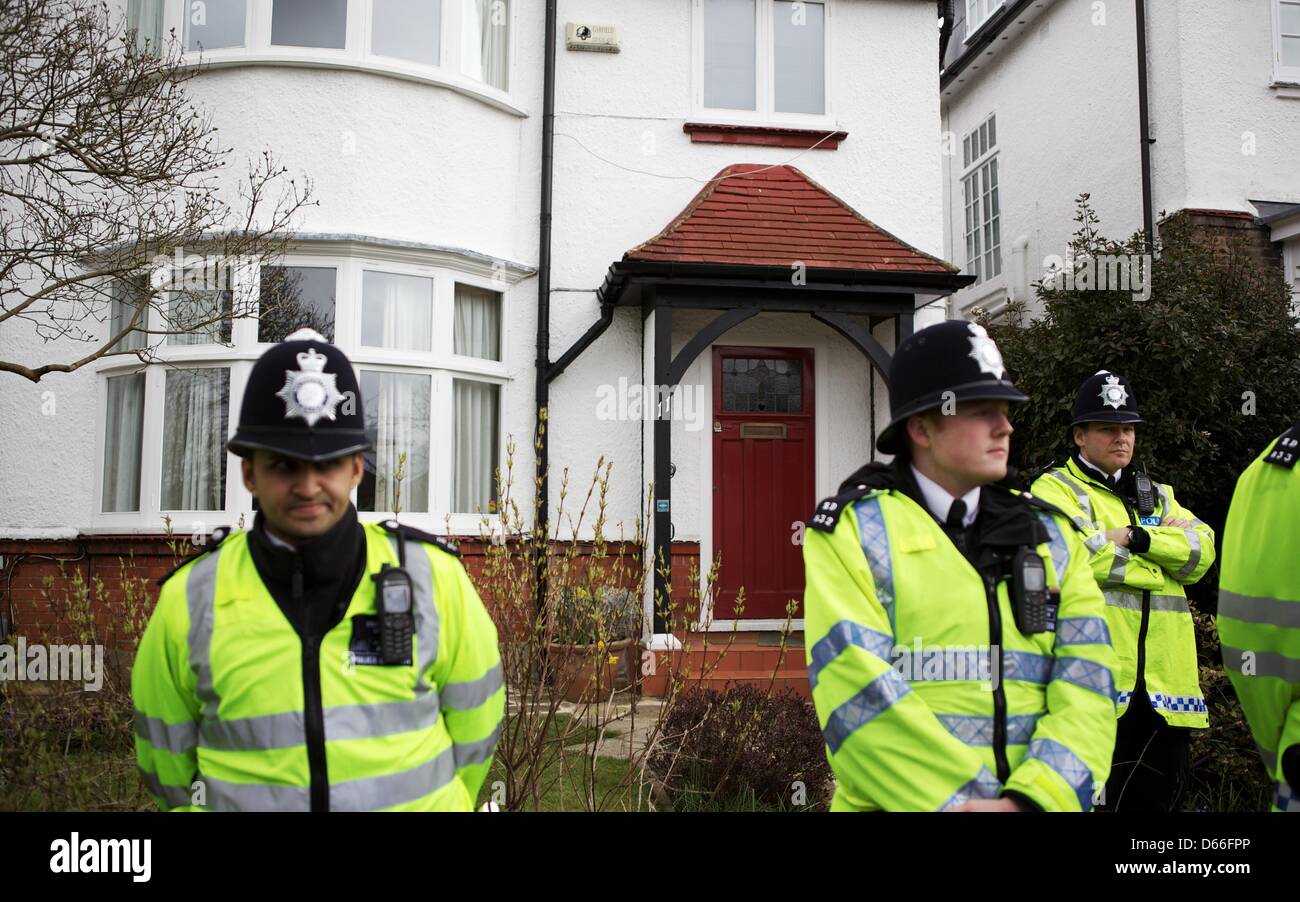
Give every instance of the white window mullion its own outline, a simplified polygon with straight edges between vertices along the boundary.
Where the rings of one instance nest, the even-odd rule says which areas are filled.
[[[162,449],[165,367],[149,366],[146,371],[144,438],[142,445],[141,480],[142,485],[140,509],[147,522],[161,529],[160,510],[162,474]]]
[[[231,519],[230,527],[236,526],[241,513],[245,516],[245,529],[252,527],[252,495],[243,485],[241,459],[227,451],[227,470],[225,512]],[[229,364],[227,439],[236,431],[243,398],[252,366],[251,361],[240,361]]]
[[[442,52],[441,57],[443,70],[455,77],[464,78],[462,71],[462,37],[464,25],[463,8],[463,0],[445,0],[442,5],[443,13]]]
[[[431,417],[431,424],[441,424],[441,428],[432,429],[430,448],[430,465],[433,476],[430,480],[431,497],[429,510],[433,512],[435,525],[441,525],[453,506],[454,450],[454,406],[453,375],[447,372],[438,372],[433,375]]]
[[[756,111],[769,120],[773,117],[774,106],[775,84],[774,46],[772,36],[772,23],[775,7],[773,0],[759,0],[755,5],[756,18],[755,41],[755,73],[757,81],[756,102]]]

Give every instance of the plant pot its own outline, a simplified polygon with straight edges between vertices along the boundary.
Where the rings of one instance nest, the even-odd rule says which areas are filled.
[[[555,690],[566,700],[577,703],[588,703],[608,699],[618,684],[619,671],[627,666],[626,650],[634,641],[626,638],[604,646],[549,643],[549,656]]]

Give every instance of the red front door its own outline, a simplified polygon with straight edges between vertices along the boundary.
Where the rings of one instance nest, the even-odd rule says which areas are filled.
[[[713,611],[714,619],[784,619],[788,601],[797,601],[796,617],[802,617],[804,580],[801,549],[802,523],[814,507],[813,355],[811,350],[743,347],[715,347],[713,355],[713,497],[715,553],[722,555]],[[744,587],[744,611],[737,611],[737,595]]]

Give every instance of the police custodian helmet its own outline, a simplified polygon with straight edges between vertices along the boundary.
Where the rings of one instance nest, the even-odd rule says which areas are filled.
[[[1105,370],[1101,370],[1083,382],[1076,396],[1072,412],[1073,416],[1072,426],[1093,422],[1128,424],[1142,423],[1132,385],[1124,378]]]
[[[908,418],[943,405],[950,391],[954,401],[985,400],[1027,401],[1027,396],[1020,392],[1009,379],[999,350],[982,325],[951,319],[921,330],[902,341],[891,362],[889,394],[892,420],[877,439],[876,448],[883,453],[897,454],[906,447],[901,428]]]
[[[341,351],[312,329],[300,329],[267,351],[254,364],[245,389],[237,431],[227,444],[231,453],[247,457],[259,448],[302,460],[317,462],[329,460],[371,448],[365,433],[361,393],[351,363]]]

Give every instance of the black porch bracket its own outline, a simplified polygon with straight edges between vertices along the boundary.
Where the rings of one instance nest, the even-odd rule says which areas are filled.
[[[832,311],[819,311],[812,313],[812,317],[833,329],[853,344],[870,361],[887,381],[891,356],[869,330],[844,313]]]

